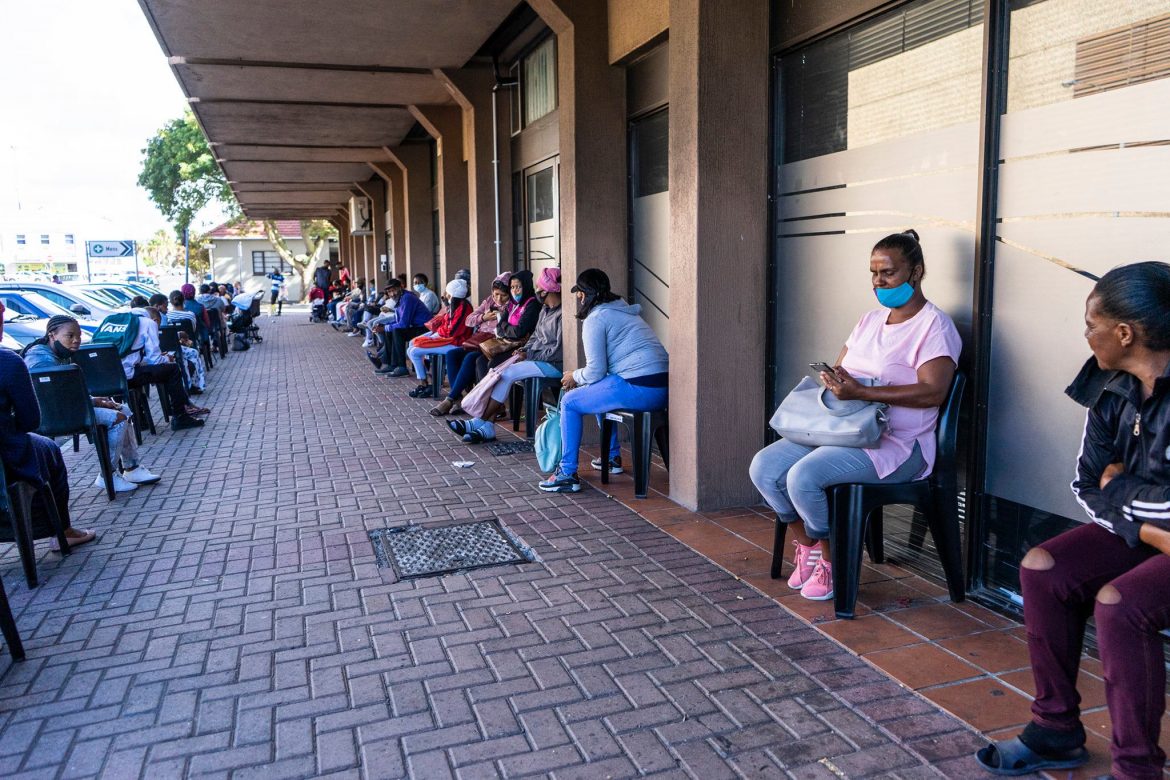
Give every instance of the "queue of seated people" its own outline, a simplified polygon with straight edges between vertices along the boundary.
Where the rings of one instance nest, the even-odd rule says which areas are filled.
[[[160,403],[168,403],[171,429],[180,431],[202,427],[210,409],[191,403],[191,396],[206,392],[206,365],[197,347],[204,338],[211,342],[238,309],[251,309],[253,295],[232,296],[230,287],[204,284],[198,294],[192,285],[148,300],[140,296],[132,299],[129,312],[110,315],[94,335],[93,342],[107,341],[116,349],[129,389],[151,385],[161,388]],[[19,352],[0,347],[0,458],[9,481],[22,480],[49,487],[68,542],[72,547],[93,541],[97,535],[91,530],[74,528],[70,516],[68,471],[58,443],[36,432],[42,425],[42,412],[32,381],[39,371],[70,365],[83,340],[79,321],[67,315],[57,315],[47,320],[46,333]],[[90,396],[96,424],[106,430],[110,471],[114,493],[128,493],[163,480],[143,463],[134,429],[134,413],[126,398]],[[160,327],[185,323],[194,335],[194,341],[184,333],[177,353],[160,350]],[[34,534],[38,537],[50,534],[43,517],[33,520]],[[105,481],[100,471],[91,485],[105,490]],[[3,316],[0,312],[0,336],[3,332]]]
[[[1078,768],[1089,762],[1077,677],[1088,618],[1094,616],[1112,727],[1111,778],[1161,778],[1166,756],[1158,742],[1167,697],[1163,634],[1170,626],[1170,610],[1164,597],[1170,578],[1170,263],[1140,262],[1114,268],[1097,281],[1086,301],[1085,335],[1092,357],[1065,392],[1089,412],[1071,486],[1091,521],[1040,544],[1025,555],[1020,569],[1028,647],[1036,692],[1031,721],[1018,736],[986,744],[973,758],[982,768],[999,776]],[[582,273],[573,288],[587,363],[573,372],[562,371],[560,274],[549,268],[534,285],[540,308],[532,314],[533,279],[523,271],[495,279],[490,296],[471,310],[465,280],[455,279],[446,288],[446,307],[437,318],[400,282],[390,282],[370,329],[379,373],[417,378],[416,397],[430,396],[423,364],[429,356],[444,356],[451,391],[430,413],[442,417],[460,412],[460,398],[488,368],[508,362],[481,418],[448,422],[469,441],[489,439],[512,381],[522,377],[560,377],[562,462],[538,487],[551,493],[579,491],[578,452],[583,416],[619,408],[651,410],[666,408],[668,356],[637,312],[611,292],[607,276],[594,268]],[[867,273],[878,307],[862,315],[832,365],[818,365],[817,379],[837,399],[886,405],[887,425],[875,447],[808,446],[782,438],[755,454],[748,472],[779,525],[793,530],[793,570],[787,585],[812,601],[834,598],[827,490],[835,485],[904,483],[928,477],[937,458],[935,428],[955,378],[962,344],[952,319],[924,296],[925,260],[918,233],[910,230],[882,238],[870,252]],[[500,337],[525,341],[503,356],[478,347]],[[621,467],[616,441],[610,443],[611,465]]]
[[[544,268],[536,280],[527,269],[501,275],[492,281],[490,294],[475,307],[470,296],[470,273],[463,270],[448,282],[441,297],[428,288],[426,276],[418,273],[407,290],[403,278],[391,279],[376,299],[359,279],[347,294],[335,288],[326,309],[329,320],[338,328],[360,337],[376,374],[396,378],[413,378],[417,384],[406,393],[412,398],[444,397],[429,413],[438,417],[449,417],[448,428],[472,444],[495,439],[494,424],[504,418],[504,403],[515,381],[546,376],[561,386],[560,415],[562,458],[552,473],[536,485],[542,492],[579,492],[579,451],[585,417],[614,410],[657,411],[667,408],[668,358],[664,347],[640,315],[641,306],[628,304],[612,291],[608,276],[598,268],[583,271],[572,288],[585,352],[585,366],[565,372],[562,353],[562,288],[559,268]],[[461,420],[461,400],[491,375],[490,397],[479,416]],[[428,362],[442,357],[448,385],[446,394],[438,393],[429,380]],[[616,429],[607,447],[610,473],[622,473],[620,446]],[[603,464],[599,457],[590,464],[598,470]]]

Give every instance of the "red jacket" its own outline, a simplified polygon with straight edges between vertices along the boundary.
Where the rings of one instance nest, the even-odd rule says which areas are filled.
[[[438,328],[435,332],[440,338],[450,338],[453,344],[460,345],[470,336],[473,330],[466,322],[468,316],[472,311],[472,306],[465,299],[453,310],[449,305],[444,312]]]

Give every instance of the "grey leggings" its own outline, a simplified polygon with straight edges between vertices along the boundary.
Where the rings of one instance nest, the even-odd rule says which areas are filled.
[[[831,485],[851,483],[877,484],[909,482],[924,469],[925,463],[916,443],[908,460],[886,478],[879,478],[872,462],[862,449],[830,446],[812,448],[781,439],[760,451],[754,457],[749,470],[750,478],[767,503],[777,514],[780,521],[787,523],[803,520],[807,534],[815,540],[829,537],[829,506],[825,489]]]

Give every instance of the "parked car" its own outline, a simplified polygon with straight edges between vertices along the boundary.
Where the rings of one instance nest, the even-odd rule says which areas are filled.
[[[23,315],[33,318],[44,319],[57,315],[64,315],[73,317],[78,320],[83,332],[95,332],[99,325],[100,321],[66,310],[39,293],[29,290],[8,290],[0,288],[0,300],[4,305],[7,311],[6,316]]]
[[[66,310],[73,315],[99,321],[114,313],[114,308],[74,287],[49,283],[25,282],[0,282],[0,295],[9,290],[36,292]]]
[[[129,302],[138,292],[129,290],[123,286],[116,283],[82,283],[69,285],[72,288],[80,290],[91,296],[104,302],[111,307],[116,308],[129,304]]]
[[[17,350],[20,350],[37,339],[45,335],[47,322],[47,318],[38,318],[23,314],[12,315],[11,312],[5,312],[4,329],[2,346]],[[81,336],[82,343],[88,343],[91,339],[90,333],[83,329]]]

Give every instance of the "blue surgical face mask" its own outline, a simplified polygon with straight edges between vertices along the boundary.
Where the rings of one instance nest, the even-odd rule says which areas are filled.
[[[901,307],[910,301],[914,294],[915,288],[908,282],[893,288],[874,288],[874,292],[880,305],[891,309]]]
[[[515,293],[511,295],[512,299],[517,303],[521,302],[522,298],[522,293],[517,294]]]
[[[427,286],[423,284],[415,284],[413,288],[416,292],[420,294],[427,290]]]

